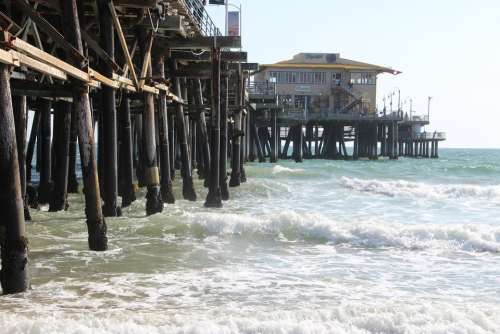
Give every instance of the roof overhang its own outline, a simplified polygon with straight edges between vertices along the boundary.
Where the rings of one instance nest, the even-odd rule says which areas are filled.
[[[342,69],[354,71],[374,71],[380,73],[389,73],[395,75],[401,74],[402,72],[394,69],[375,65],[371,66],[362,65],[346,64],[290,64],[278,63],[276,64],[266,64],[260,66],[260,70],[277,69]]]

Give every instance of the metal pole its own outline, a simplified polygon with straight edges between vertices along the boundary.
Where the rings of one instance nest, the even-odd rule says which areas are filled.
[[[229,4],[229,0],[226,0],[225,3],[225,36],[229,35],[228,34],[228,12]]]
[[[427,121],[430,121],[430,109],[431,101],[433,97],[429,96],[428,99],[428,116],[427,114],[428,118]]]

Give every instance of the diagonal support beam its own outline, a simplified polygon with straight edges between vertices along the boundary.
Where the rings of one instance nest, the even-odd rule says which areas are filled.
[[[148,72],[148,69],[151,63],[151,51],[154,39],[154,33],[151,29],[148,33],[147,41],[145,49],[144,58],[140,76],[139,86],[139,90],[142,90],[145,84],[145,80]]]
[[[19,9],[21,10],[35,23],[47,34],[53,39],[55,43],[71,54],[74,58],[80,61],[85,61],[85,57],[65,39],[63,35],[62,35],[45,19],[37,12],[27,3],[23,0],[16,0],[16,3]]]
[[[85,40],[90,48],[109,66],[116,72],[121,72],[121,68],[119,66],[108,54],[99,44],[94,37],[90,35],[91,34],[84,30],[82,30],[82,36],[83,40]]]
[[[115,8],[113,2],[110,1],[108,4],[113,21],[122,49],[124,55],[135,86],[139,89],[140,85],[133,64],[132,58],[129,52],[125,36],[124,34]]]

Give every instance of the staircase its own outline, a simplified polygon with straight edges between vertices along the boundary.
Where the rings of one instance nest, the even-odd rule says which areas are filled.
[[[346,113],[350,111],[354,108],[362,103],[362,97],[351,89],[350,87],[343,86],[339,86],[335,85],[332,89],[336,99],[342,99],[341,107],[339,113]],[[350,98],[352,100],[349,102]]]

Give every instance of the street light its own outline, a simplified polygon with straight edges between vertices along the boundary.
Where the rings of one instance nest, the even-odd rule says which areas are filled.
[[[398,115],[400,114],[401,110],[401,92],[399,87],[395,87],[393,93],[395,96],[395,92],[397,89],[398,93],[398,107],[397,112],[398,110]]]
[[[395,92],[393,92],[387,96],[390,98],[390,109],[392,115],[393,112],[393,97],[395,94]]]
[[[428,123],[430,120],[430,111],[431,101],[433,98],[432,96],[428,96],[428,113],[427,117],[428,115],[427,119]]]

